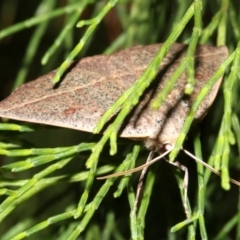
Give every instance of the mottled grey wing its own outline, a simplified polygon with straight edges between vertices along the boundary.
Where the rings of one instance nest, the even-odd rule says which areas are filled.
[[[104,113],[121,95],[126,90],[140,77],[161,46],[160,44],[132,48],[124,50],[108,56],[100,55],[86,58],[74,63],[72,67],[64,77],[58,87],[53,87],[52,81],[55,71],[49,73],[21,86],[7,98],[0,103],[0,116],[12,119],[30,122],[57,126],[75,129],[83,131],[92,132],[98,121]],[[167,123],[166,119],[170,116],[173,111],[180,114],[179,116],[180,122],[184,122],[185,110],[181,113],[184,106],[187,110],[193,99],[200,89],[217,69],[227,56],[227,51],[226,47],[221,47],[199,46],[196,52],[197,63],[196,68],[196,77],[197,83],[194,93],[186,104],[181,100],[183,96],[183,91],[186,81],[186,74],[183,74],[178,81],[174,89],[169,95],[158,111],[150,109],[149,104],[150,99],[158,92],[160,91],[173,72],[177,67],[186,50],[186,45],[180,44],[174,44],[165,58],[159,69],[159,73],[153,84],[154,89],[149,88],[145,94],[137,108],[132,110],[131,117],[122,130],[121,136],[129,138],[143,138],[154,137]],[[211,104],[216,94],[220,80],[219,82],[205,100],[197,113],[196,118],[201,118]],[[174,127],[173,123],[169,123],[169,129]]]

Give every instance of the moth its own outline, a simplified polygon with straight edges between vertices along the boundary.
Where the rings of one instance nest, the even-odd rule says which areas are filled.
[[[64,76],[58,86],[54,87],[52,81],[55,71],[53,71],[21,86],[7,98],[0,103],[0,117],[29,122],[38,123],[74,129],[88,132],[92,132],[98,121],[102,117],[104,113],[141,75],[161,47],[161,43],[152,45],[135,47],[120,51],[111,55],[101,55],[85,58],[73,63],[69,70]],[[158,73],[150,87],[146,90],[139,104],[134,108],[129,116],[129,119],[124,122],[119,133],[120,137],[145,141],[147,148],[157,150],[166,144],[174,145],[193,102],[199,92],[228,56],[228,50],[226,46],[216,47],[204,45],[200,45],[196,48],[195,55],[195,73],[196,83],[193,93],[189,96],[184,95],[184,89],[187,82],[187,75],[185,71],[179,78],[173,89],[169,94],[159,109],[154,110],[150,107],[152,99],[160,92],[179,64],[186,54],[187,45],[175,43],[170,49],[159,67]],[[216,95],[222,79],[221,77],[215,84],[197,110],[195,114],[195,120],[201,120],[206,114]]]
[[[98,121],[111,106],[142,74],[154,57],[162,45],[155,44],[146,46],[133,47],[110,55],[101,55],[84,58],[73,63],[58,85],[53,87],[52,79],[56,71],[51,72],[21,86],[7,98],[0,103],[0,117],[23,121],[50,125],[74,129],[88,132],[92,132]],[[186,55],[187,45],[179,43],[174,43],[160,65],[157,75],[151,85],[147,88],[136,107],[134,107],[119,131],[119,136],[125,138],[144,141],[147,149],[161,153],[164,146],[168,150],[164,155],[171,151],[181,130],[185,120],[196,97],[206,83],[228,56],[228,50],[226,46],[219,47],[203,45],[197,46],[194,57],[195,77],[196,83],[192,94],[185,95],[184,90],[187,83],[187,73],[183,72],[176,83],[173,89],[168,95],[159,109],[154,110],[150,107],[152,100],[163,88]],[[200,105],[194,115],[195,121],[199,121],[204,117],[215,98],[222,80],[222,76],[214,85]],[[129,172],[135,171],[147,167],[159,158]],[[124,173],[110,175],[110,177],[125,174]],[[209,166],[212,171],[219,175],[214,169]],[[206,166],[207,164],[195,158]]]

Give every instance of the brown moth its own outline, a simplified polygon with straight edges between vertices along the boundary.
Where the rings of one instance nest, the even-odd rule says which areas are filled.
[[[102,55],[85,58],[73,63],[71,67],[57,86],[53,86],[52,79],[55,74],[55,70],[49,73],[21,86],[0,104],[0,117],[69,128],[88,132],[92,132],[98,121],[117,99],[141,76],[160,48],[160,44],[146,46],[134,47],[106,56]],[[168,150],[160,156],[139,167],[126,172],[113,174],[102,178],[102,179],[121,175],[143,169],[139,182],[134,208],[135,212],[145,171],[148,166],[171,151],[180,132],[194,100],[205,84],[211,77],[228,56],[228,49],[224,46],[218,47],[199,45],[195,52],[195,74],[196,84],[193,93],[189,96],[185,96],[184,91],[187,81],[186,71],[180,76],[173,89],[158,110],[151,109],[151,102],[164,86],[186,54],[187,45],[175,43],[170,49],[159,67],[159,71],[153,82],[145,92],[137,106],[132,111],[120,129],[119,136],[126,138],[143,140],[150,150],[161,152],[164,145]],[[200,120],[205,116],[215,97],[221,83],[221,77],[214,85],[197,110],[194,116],[195,120]],[[184,185],[185,189],[185,197],[184,206],[187,217],[190,217],[187,208],[187,188],[188,176],[187,169],[178,162],[174,162],[173,164],[185,171]],[[209,168],[215,173],[220,174],[201,160],[191,156]],[[240,185],[237,181],[231,179],[235,184]],[[189,155],[191,154],[184,150]]]
[[[21,86],[7,98],[0,103],[0,117],[30,122],[64,127],[83,131],[92,132],[98,121],[103,115],[120,96],[126,90],[138,79],[154,57],[162,44],[156,44],[154,45],[135,47],[120,51],[109,56],[101,55],[84,58],[76,62],[72,63],[71,69],[64,75],[59,85],[54,87],[52,81],[55,71],[49,73]],[[150,109],[151,101],[154,97],[163,87],[175,70],[186,53],[187,45],[175,43],[168,52],[159,68],[159,72],[152,84],[145,92],[139,104],[132,111],[128,119],[123,125],[119,135],[124,138],[144,140],[149,149],[159,150],[162,145],[169,144],[173,146],[180,132],[186,117],[194,100],[201,89],[228,56],[228,50],[226,46],[216,47],[203,45],[199,45],[196,49],[195,54],[195,72],[196,84],[193,93],[189,96],[184,95],[184,89],[187,82],[187,76],[185,71],[180,77],[174,87],[158,110]],[[220,78],[213,87],[198,109],[194,116],[196,120],[202,119],[211,105],[215,97],[221,82],[222,78]]]

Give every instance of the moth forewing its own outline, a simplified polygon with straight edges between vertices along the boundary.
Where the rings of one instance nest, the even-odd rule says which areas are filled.
[[[83,131],[92,132],[98,121],[111,106],[141,75],[154,57],[162,44],[155,44],[153,45],[130,48],[107,56],[102,55],[84,58],[75,63],[71,69],[67,72],[57,87],[53,86],[52,81],[55,71],[49,73],[21,86],[7,98],[0,103],[0,116],[11,119],[57,126],[80,130]],[[180,132],[193,100],[204,85],[220,65],[227,57],[227,47],[214,47],[203,45],[199,45],[196,50],[195,56],[196,68],[196,83],[193,94],[187,99],[184,99],[184,91],[187,80],[185,72],[181,75],[174,88],[169,94],[161,107],[157,110],[153,110],[150,106],[151,101],[157,93],[161,91],[170,77],[178,66],[183,57],[186,55],[187,45],[176,43],[170,49],[159,68],[159,73],[154,82],[146,91],[135,109],[133,109],[128,120],[119,135],[126,138],[157,139],[160,144],[171,143],[173,144]],[[200,106],[196,116],[198,118],[205,114],[216,94],[218,87],[217,85],[208,95]]]

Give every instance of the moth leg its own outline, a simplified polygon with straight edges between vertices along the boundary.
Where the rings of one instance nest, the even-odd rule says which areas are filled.
[[[188,203],[187,194],[189,178],[189,175],[187,167],[186,167],[179,162],[178,161],[172,162],[168,161],[170,160],[165,159],[167,162],[175,166],[176,167],[180,168],[184,173],[183,185],[184,195],[184,203],[183,201],[184,209],[185,213],[188,219],[190,218],[190,212],[188,210],[188,206],[187,201]]]
[[[144,177],[147,171],[148,167],[147,165],[146,167],[144,167],[139,178],[136,192],[136,196],[134,204],[133,213],[136,213],[137,209],[138,202],[140,198],[140,196],[142,189]],[[146,163],[150,162],[152,160],[154,153],[155,152],[151,151],[148,156]]]

